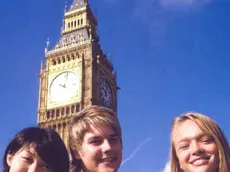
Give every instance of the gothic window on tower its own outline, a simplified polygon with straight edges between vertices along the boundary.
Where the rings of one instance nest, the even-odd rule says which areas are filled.
[[[53,119],[55,115],[55,111],[54,108],[51,112],[51,118]]]
[[[83,19],[81,19],[81,25],[83,25]]]
[[[50,111],[47,111],[47,119],[51,118],[50,117]]]
[[[75,107],[73,104],[71,107],[71,112],[73,115]]]
[[[66,57],[62,56],[62,62],[65,63],[65,58]]]
[[[66,115],[68,115],[70,111],[69,107],[66,107]]]
[[[61,62],[60,58],[57,59],[59,65]]]
[[[67,57],[67,61],[70,61],[70,58],[68,54]]]
[[[61,108],[61,115],[64,115],[64,108]]]
[[[57,109],[56,112],[56,117],[59,117],[60,113],[60,109]]]
[[[79,58],[79,54],[77,53],[76,52],[76,57]]]
[[[71,54],[73,61],[75,58],[74,54]]]
[[[74,27],[76,27],[76,19],[74,22]]]
[[[59,123],[57,128],[59,128],[57,130],[59,134],[61,130],[61,124]]]
[[[54,60],[52,60],[52,65],[56,65],[56,61]]]
[[[80,105],[78,104],[76,104],[76,109],[75,107],[76,112],[79,112],[80,108]]]

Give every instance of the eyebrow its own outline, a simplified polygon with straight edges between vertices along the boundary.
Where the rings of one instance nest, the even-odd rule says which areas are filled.
[[[177,143],[185,142],[190,140],[191,139],[199,139],[205,136],[211,137],[210,136],[208,133],[202,132],[204,133],[201,133],[197,135],[196,135],[193,137],[185,137],[179,140]]]

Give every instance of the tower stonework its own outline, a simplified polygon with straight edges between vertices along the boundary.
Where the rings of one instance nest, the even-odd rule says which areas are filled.
[[[63,25],[60,39],[53,48],[48,49],[49,42],[47,42],[47,46],[45,50],[45,61],[41,65],[40,76],[39,100],[38,107],[38,125],[41,127],[49,127],[55,129],[60,135],[67,145],[67,128],[68,122],[72,116],[76,115],[82,109],[95,105],[99,105],[107,107],[117,111],[117,91],[116,74],[114,73],[113,66],[104,53],[99,43],[99,38],[97,34],[97,21],[91,10],[87,0],[73,0],[72,4],[68,10],[66,9],[64,14]]]

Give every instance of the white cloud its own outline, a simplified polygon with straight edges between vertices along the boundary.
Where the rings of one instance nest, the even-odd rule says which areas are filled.
[[[160,4],[164,7],[177,7],[184,8],[193,7],[197,5],[202,5],[210,2],[210,0],[159,0]]]
[[[170,172],[170,164],[171,163],[167,162],[163,171],[161,172]]]

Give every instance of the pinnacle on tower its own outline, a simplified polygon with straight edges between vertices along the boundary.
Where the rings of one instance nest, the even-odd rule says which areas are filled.
[[[73,2],[70,7],[68,11],[69,12],[73,11],[77,9],[79,9],[83,7],[88,5],[88,0],[73,0]]]

